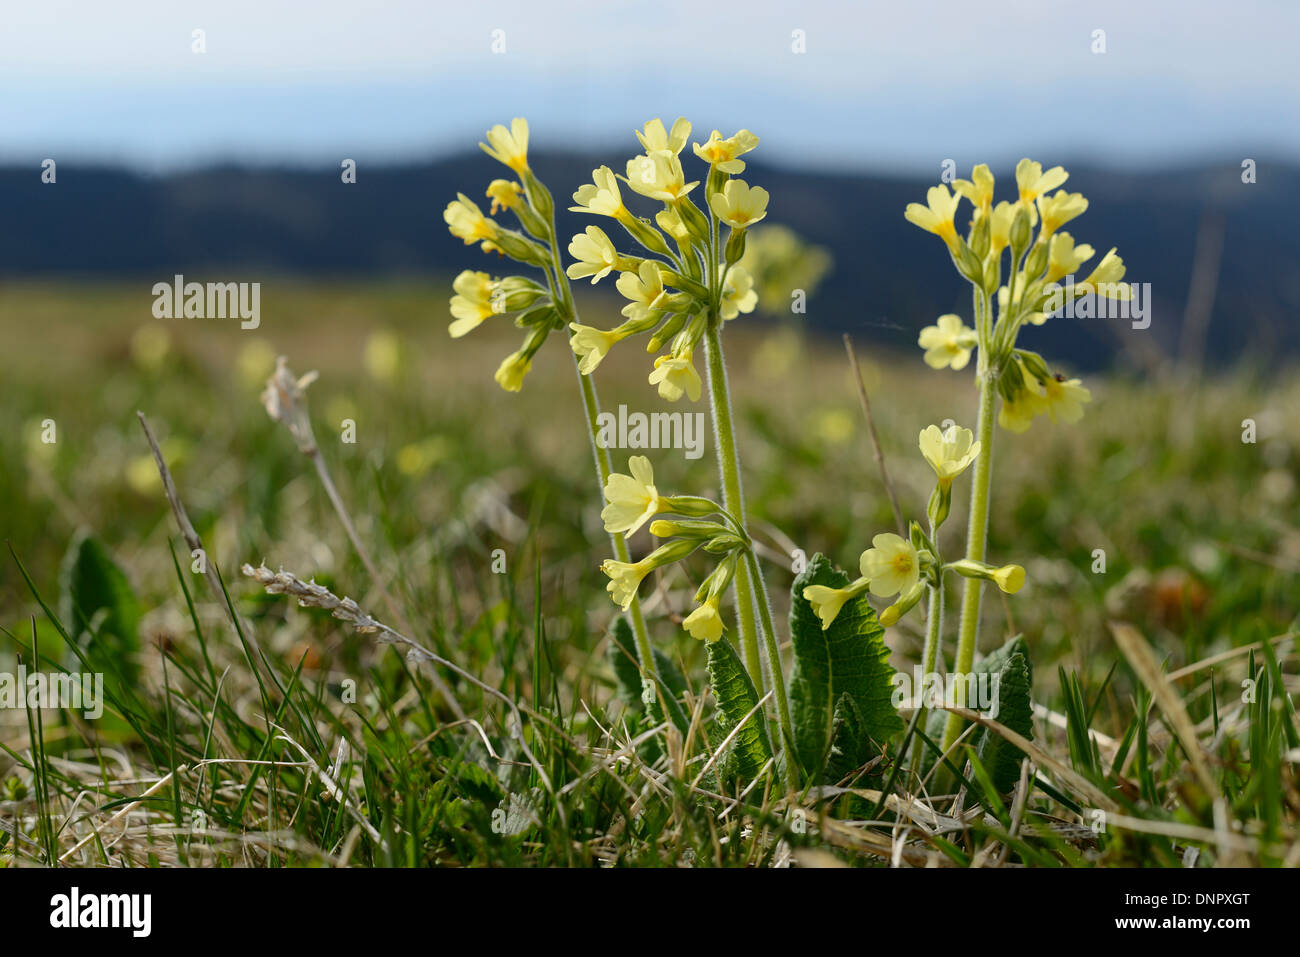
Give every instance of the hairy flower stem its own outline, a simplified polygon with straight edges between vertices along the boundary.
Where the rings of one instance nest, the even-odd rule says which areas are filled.
[[[709,319],[704,335],[709,389],[723,490],[723,506],[744,528],[747,524],[728,387],[720,340],[719,318],[715,315]],[[755,621],[753,585],[747,564],[739,563],[735,572],[736,605],[745,666],[756,688],[765,689]]]
[[[577,371],[599,483],[603,490],[612,470],[608,450],[602,447],[598,441],[600,405],[591,377]],[[628,611],[633,631],[637,654],[643,672],[658,683],[659,676],[644,617],[638,599],[634,597]],[[624,536],[614,532],[610,537],[616,560],[629,563],[630,557]],[[575,353],[574,360],[576,370],[579,360]]]
[[[612,470],[609,452],[599,442],[599,418],[601,410],[595,388],[590,376],[581,373],[579,357],[570,349],[579,383],[601,496]],[[558,236],[553,212],[547,221],[551,266],[545,270],[555,306],[565,324],[578,318],[570,283],[561,261]],[[627,613],[632,626],[637,655],[643,674],[659,683],[659,676],[644,617],[639,605],[639,600],[634,596]],[[631,560],[624,536],[612,532],[610,539],[616,560],[626,563]],[[535,199],[530,193],[528,202],[536,209]]]
[[[997,391],[995,371],[986,366],[981,348],[979,383],[980,391],[977,439],[980,443],[980,452],[975,465],[968,530],[966,558],[979,562],[985,562],[986,551],[992,462],[995,402]],[[978,634],[982,579],[965,578],[960,611],[958,640],[954,673],[958,675],[968,674],[973,664]],[[956,741],[962,729],[962,718],[950,713],[946,726],[942,746],[946,752]]]
[[[786,755],[785,769],[788,788],[793,792],[798,790],[798,776],[795,764],[795,743],[788,699],[776,631],[760,565],[752,548],[746,551],[746,562],[751,577],[762,622],[768,659],[778,710],[778,719],[785,742],[784,747]]]
[[[924,705],[924,683],[928,675],[934,672],[937,666],[938,654],[942,631],[943,608],[944,604],[943,598],[942,579],[939,584],[930,586],[927,619],[927,634],[923,653],[922,672],[922,687],[913,689],[914,703],[918,713],[917,726],[921,731],[925,731],[926,719],[926,709]],[[918,738],[912,745],[913,755],[911,763],[911,769],[914,776],[919,772],[922,748]],[[930,535],[933,539],[933,528]]]

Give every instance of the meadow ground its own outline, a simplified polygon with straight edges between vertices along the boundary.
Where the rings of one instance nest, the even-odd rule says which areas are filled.
[[[701,774],[711,755],[703,648],[679,624],[697,583],[678,565],[642,596],[655,644],[685,676],[689,733],[647,721],[617,678],[609,648],[615,612],[598,567],[608,550],[571,361],[560,336],[547,343],[521,395],[502,393],[491,374],[519,335],[504,322],[455,342],[446,337],[448,284],[332,284],[265,282],[260,330],[241,331],[234,320],[152,320],[146,284],[6,284],[0,294],[9,366],[0,395],[0,498],[6,543],[0,586],[0,673],[31,663],[34,636],[43,668],[104,671],[109,707],[95,722],[74,711],[0,710],[0,865],[395,865],[908,863],[1106,866],[1300,863],[1300,725],[1293,710],[1300,561],[1300,379],[1239,369],[1210,379],[1092,377],[1093,401],[1080,425],[998,434],[990,556],[1026,566],[1029,584],[1016,597],[986,596],[982,651],[1022,633],[1033,662],[1035,774],[1003,797],[968,779],[961,801],[932,793],[907,802],[908,775],[880,776],[849,789],[814,788],[792,806],[771,779],[716,795]],[[874,534],[894,526],[842,345],[799,326],[729,322],[726,339],[749,505],[784,639],[794,549],[852,568]],[[926,370],[918,352],[879,355],[857,339],[883,449],[905,513],[922,515],[934,476],[915,450],[919,429],[946,419],[973,425],[976,397],[968,374]],[[278,352],[299,372],[321,371],[307,393],[322,454],[405,622],[394,621],[306,459],[258,400]],[[330,616],[266,592],[238,569],[263,561],[346,595],[481,681],[440,669],[457,703],[436,693],[429,670]],[[248,631],[242,642],[179,537],[135,411],[148,416],[190,516]],[[646,385],[647,357],[617,349],[595,375],[604,406],[673,410]],[[711,428],[702,458],[652,451],[659,489],[716,495]],[[1162,661],[1165,677],[1140,679],[1114,640],[1110,622],[1128,622]],[[911,671],[924,637],[916,615],[887,632],[894,668]],[[969,486],[959,487],[941,547],[959,552]],[[579,303],[591,323],[614,304],[598,296]],[[1193,739],[1162,697],[1171,688],[1185,710]],[[1214,788],[1205,788],[1188,754],[1206,758]]]

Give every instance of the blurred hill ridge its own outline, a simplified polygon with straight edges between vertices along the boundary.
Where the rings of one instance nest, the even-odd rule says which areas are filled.
[[[478,151],[421,164],[375,166],[359,163],[356,184],[342,184],[339,170],[223,166],[151,177],[108,166],[59,164],[57,184],[41,184],[39,167],[0,167],[0,205],[7,228],[0,230],[0,279],[128,279],[150,284],[182,272],[189,280],[267,281],[284,274],[314,278],[448,278],[463,268],[511,272],[516,264],[487,258],[447,234],[441,211],[459,190],[487,209],[483,189],[502,169]],[[1044,349],[1067,369],[1089,369],[1177,352],[1198,245],[1223,247],[1215,283],[1200,277],[1196,288],[1215,291],[1206,334],[1206,356],[1221,363],[1246,357],[1268,361],[1300,352],[1300,276],[1293,225],[1300,221],[1300,168],[1258,159],[1258,183],[1242,184],[1239,158],[1217,166],[1135,172],[1072,166],[1067,188],[1085,193],[1090,210],[1065,228],[1101,255],[1116,245],[1128,266],[1127,281],[1150,283],[1152,324],[1141,332],[1122,320],[1056,320],[1024,334],[1024,346]],[[970,289],[953,271],[941,243],[903,220],[906,203],[921,200],[934,178],[801,172],[753,162],[743,178],[770,191],[769,222],[782,223],[833,254],[834,267],[800,319],[821,332],[851,331],[866,342],[912,347],[919,329],[947,311],[970,321]],[[532,165],[556,196],[561,233],[577,232],[597,218],[565,212],[568,197],[603,162],[620,169],[624,155],[535,154]],[[998,169],[999,198],[1011,197],[1012,169]],[[630,197],[629,206],[646,216],[658,205]],[[616,242],[631,244],[620,229],[601,222]],[[969,217],[964,203],[959,226]]]

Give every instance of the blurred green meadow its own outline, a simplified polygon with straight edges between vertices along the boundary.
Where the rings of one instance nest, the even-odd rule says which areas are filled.
[[[152,319],[148,283],[5,283],[0,299],[9,362],[0,396],[0,496],[9,551],[0,562],[0,672],[29,657],[34,628],[41,656],[66,668],[76,659],[42,601],[82,652],[120,679],[123,716],[96,727],[69,713],[46,712],[39,728],[24,710],[0,710],[0,816],[30,836],[21,842],[0,830],[0,862],[139,863],[682,863],[684,849],[712,864],[780,863],[779,841],[717,839],[734,820],[708,823],[684,788],[659,779],[659,804],[598,772],[603,736],[628,712],[607,653],[615,612],[598,567],[608,550],[570,356],[560,335],[544,346],[520,394],[501,392],[491,375],[519,335],[504,319],[455,342],[447,337],[449,282],[314,283],[265,280],[259,329],[241,331],[236,320]],[[989,556],[1025,565],[1029,584],[1013,599],[985,592],[982,652],[1023,633],[1035,667],[1036,743],[1103,780],[1110,765],[1081,752],[1060,676],[1081,692],[1092,730],[1113,742],[1124,739],[1145,694],[1111,637],[1108,621],[1131,622],[1171,671],[1296,630],[1300,600],[1300,378],[1239,368],[1203,378],[1174,369],[1145,378],[1085,377],[1094,397],[1081,424],[998,434]],[[794,549],[853,568],[874,534],[894,527],[842,343],[810,334],[799,317],[780,322],[743,318],[727,324],[726,343],[749,506],[783,633]],[[258,401],[277,354],[297,373],[321,372],[307,392],[317,438],[340,492],[417,638],[505,695],[551,716],[529,722],[540,760],[569,791],[505,834],[492,817],[538,786],[511,747],[507,716],[480,688],[444,673],[484,732],[454,722],[415,665],[321,612],[269,595],[238,572],[246,561],[312,578],[382,619],[386,610],[307,461]],[[922,515],[934,476],[915,448],[919,430],[947,419],[972,426],[976,397],[970,374],[927,370],[920,353],[877,354],[865,333],[854,337],[881,442],[905,515]],[[1177,679],[1192,718],[1203,726],[1237,814],[1286,844],[1300,815],[1295,746],[1284,732],[1263,784],[1219,722],[1236,709],[1242,680],[1260,651]],[[149,418],[187,509],[237,608],[279,670],[280,692],[259,686],[245,650],[189,561],[135,412]],[[696,584],[689,561],[642,594],[653,640],[702,695],[703,649],[680,628]],[[1181,863],[1177,838],[1120,833],[1014,851],[1024,863]],[[106,630],[69,600],[89,535],[123,574],[130,626]],[[594,377],[606,410],[677,411],[646,385],[650,357],[616,348]],[[1153,759],[1130,813],[1166,819],[1186,803],[1181,759],[1151,714]],[[324,768],[345,738],[354,809],[381,832],[377,842],[312,780],[271,727],[299,741]],[[703,458],[650,450],[659,489],[718,496],[710,427]],[[819,838],[782,835],[786,850],[828,849],[851,863],[879,855],[826,829]],[[911,671],[924,639],[915,615],[887,633],[894,668]],[[619,308],[613,297],[581,290],[578,307],[588,323],[606,326]],[[959,485],[941,548],[960,552],[969,485]],[[1284,692],[1297,690],[1294,644],[1274,641]],[[1051,795],[1035,794],[1029,810],[1058,823],[1070,815]],[[107,820],[166,774],[171,780],[120,820]],[[631,544],[642,555],[651,541],[644,531]],[[637,450],[614,450],[617,470]],[[669,742],[659,770],[677,761]],[[1253,861],[1286,861],[1277,849]]]

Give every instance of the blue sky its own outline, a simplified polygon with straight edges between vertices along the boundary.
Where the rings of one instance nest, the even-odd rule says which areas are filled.
[[[1140,167],[1176,166],[1191,160],[1300,156],[1300,60],[1292,47],[1300,35],[1300,2],[1061,2],[751,2],[727,5],[692,2],[363,2],[271,0],[6,3],[0,28],[0,162],[38,162],[45,157],[105,160],[153,171],[215,162],[336,164],[344,155],[365,162],[414,160],[453,152],[477,141],[486,126],[525,114],[533,126],[535,148],[621,144],[630,152],[629,132],[650,117],[687,115],[703,140],[710,128],[750,128],[762,138],[766,159],[792,165],[858,170],[934,169],[942,160],[1008,162],[1027,152],[1051,160]],[[205,30],[207,53],[191,52],[194,29]],[[1092,53],[1094,30],[1105,30],[1106,53]],[[802,31],[807,52],[793,53],[794,31]],[[505,53],[491,50],[496,30],[504,31]]]

